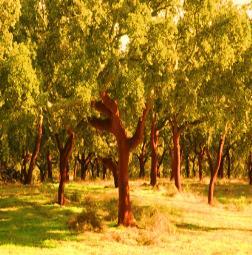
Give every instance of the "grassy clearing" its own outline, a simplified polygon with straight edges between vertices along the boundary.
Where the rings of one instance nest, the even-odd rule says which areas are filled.
[[[199,183],[194,180],[184,180],[184,190],[183,194],[178,194],[173,184],[166,180],[161,180],[158,188],[153,188],[144,184],[143,180],[131,181],[131,196],[134,214],[138,224],[138,228],[132,228],[116,227],[117,215],[117,190],[113,188],[112,183],[102,181],[79,183],[69,183],[66,188],[66,195],[68,202],[66,206],[60,207],[56,204],[57,184],[36,185],[27,187],[17,184],[5,185],[0,183],[0,254],[79,254],[187,254],[252,254],[252,187],[239,180],[230,181],[225,180],[218,183],[215,194],[216,202],[214,207],[208,207],[207,202],[207,182]]]

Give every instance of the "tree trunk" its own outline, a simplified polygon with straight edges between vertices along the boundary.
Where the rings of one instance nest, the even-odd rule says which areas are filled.
[[[204,149],[201,148],[199,153],[198,154],[198,160],[199,174],[199,180],[200,182],[204,179],[203,178],[202,163],[204,155]]]
[[[65,183],[67,180],[67,168],[69,157],[71,153],[73,145],[74,135],[73,131],[70,129],[68,129],[68,139],[66,143],[64,149],[62,146],[60,142],[59,138],[57,134],[55,135],[58,146],[58,147],[60,154],[60,179],[58,191],[58,202],[60,205],[64,205],[65,204],[64,191]]]
[[[174,144],[173,151],[173,156],[174,154],[173,163],[173,172],[175,181],[175,185],[180,193],[182,191],[181,180],[180,170],[181,166],[180,147],[180,135],[179,131],[175,130],[178,128],[174,128],[173,131],[173,146]]]
[[[20,181],[24,183],[27,177],[26,166],[29,161],[30,157],[29,153],[27,151],[23,153],[23,158],[21,168],[21,179]]]
[[[229,180],[231,177],[231,161],[229,149],[228,148],[227,155],[227,165],[228,163],[227,172],[227,176]]]
[[[217,179],[218,173],[220,167],[222,155],[223,154],[223,150],[225,139],[225,133],[220,139],[218,151],[218,154],[216,164],[214,170],[211,175],[209,186],[208,195],[208,204],[211,205],[213,204],[213,199],[214,189],[215,183]]]
[[[38,131],[36,140],[35,145],[31,158],[29,167],[28,172],[26,176],[25,182],[23,183],[27,184],[31,184],[32,180],[32,175],[36,162],[37,157],[40,149],[41,142],[43,130],[42,123],[43,125],[43,117],[41,114],[40,117],[38,125]]]
[[[190,167],[189,154],[186,148],[185,157],[185,167],[186,177],[189,178],[190,178]]]
[[[52,171],[52,160],[51,155],[49,149],[46,156],[47,162],[47,168],[48,178],[51,182],[53,180]]]
[[[196,156],[194,156],[192,160],[193,166],[192,170],[193,174],[194,179],[196,176],[195,164]]]
[[[66,170],[66,182],[69,182],[70,178],[69,176],[70,168],[69,161],[67,161]]]
[[[139,162],[140,170],[139,174],[139,178],[145,177],[145,168],[144,155],[141,154],[138,158]]]
[[[224,178],[224,168],[225,158],[226,157],[222,156],[219,169],[218,176],[221,180],[222,179]]]
[[[118,141],[119,157],[119,174],[118,178],[119,186],[119,198],[118,219],[118,225],[123,224],[121,225],[128,226],[134,224],[134,219],[131,208],[129,189],[128,174],[129,151],[129,147],[125,140],[123,139],[119,139],[122,141]]]
[[[117,163],[116,163],[111,159],[113,158],[102,158],[103,165],[107,168],[111,170],[113,177],[114,181],[114,185],[116,189],[118,186],[118,167]]]
[[[103,173],[102,171],[103,174],[102,179],[105,180],[106,176],[106,171],[107,169],[104,163],[102,167],[103,167]]]
[[[156,184],[157,180],[157,176],[158,158],[157,154],[158,138],[158,131],[156,125],[156,116],[155,114],[152,118],[151,135],[151,142],[150,140],[151,148],[151,169],[150,180],[150,184],[154,187]]]
[[[89,120],[90,124],[96,128],[101,131],[106,131],[112,133],[115,137],[117,142],[119,158],[118,169],[119,174],[118,179],[119,192],[118,215],[118,225],[130,226],[135,225],[134,218],[131,209],[130,197],[129,192],[128,171],[129,155],[132,150],[143,140],[144,130],[144,126],[149,107],[146,107],[143,112],[142,117],[139,119],[135,133],[132,137],[127,137],[126,131],[122,124],[119,111],[118,106],[116,101],[110,98],[106,92],[101,94],[101,101],[92,102],[92,106],[106,117],[106,119],[93,118]]]
[[[248,170],[249,184],[252,185],[252,151],[249,156],[248,166]]]
[[[73,174],[73,180],[76,181],[77,173],[78,160],[76,156],[75,158],[74,167],[73,171],[74,169]]]
[[[83,152],[80,159],[78,155],[78,160],[81,165],[81,180],[83,180],[83,182],[86,178],[86,176],[89,164],[90,164],[92,156],[92,153],[89,153],[87,157],[85,159],[85,155]]]

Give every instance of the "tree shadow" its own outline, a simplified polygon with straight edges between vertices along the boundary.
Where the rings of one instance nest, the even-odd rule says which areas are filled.
[[[195,231],[202,231],[206,232],[215,231],[221,231],[225,230],[230,231],[237,231],[252,232],[252,229],[248,229],[234,228],[216,227],[201,226],[199,225],[188,223],[179,223],[175,224],[175,226],[180,229]]]
[[[48,205],[39,205],[35,203],[23,201],[13,197],[6,199],[0,199],[0,245],[9,244],[14,244],[24,246],[28,246],[46,248],[53,248],[55,244],[53,241],[62,241],[71,239],[72,234],[68,229],[66,223],[69,216],[74,213],[68,208],[61,208],[58,206],[52,204]]]
[[[219,180],[215,186],[215,191],[214,195],[217,200],[222,203],[228,202],[231,200],[238,200],[242,198],[240,197],[247,197],[245,198],[249,201],[248,202],[252,203],[252,186],[245,183],[231,183],[233,182]],[[202,194],[207,195],[208,193],[208,184],[200,183],[195,183],[195,182],[190,184],[192,191],[198,194]]]

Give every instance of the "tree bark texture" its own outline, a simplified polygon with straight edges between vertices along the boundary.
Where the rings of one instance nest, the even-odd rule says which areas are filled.
[[[144,133],[144,126],[149,107],[145,108],[141,117],[138,122],[136,130],[132,137],[127,137],[126,131],[122,124],[117,103],[118,102],[110,98],[106,91],[101,94],[101,101],[92,102],[92,106],[103,115],[104,115],[105,119],[96,118],[94,117],[89,120],[90,124],[97,129],[101,131],[106,131],[112,133],[115,137],[117,142],[119,158],[118,167],[118,174],[119,172],[118,181],[119,192],[118,215],[118,225],[130,226],[135,225],[135,223],[131,208],[129,186],[128,168],[129,158],[130,152],[142,141]]]
[[[220,168],[223,151],[224,144],[225,140],[225,133],[220,139],[219,144],[217,158],[215,166],[212,172],[209,185],[208,196],[208,203],[209,205],[213,205],[213,198],[215,183],[217,179],[219,168]],[[210,153],[208,151],[208,157],[210,157]]]
[[[60,165],[59,163],[60,169],[60,178],[58,192],[58,204],[63,205],[65,204],[64,191],[65,183],[67,180],[67,168],[69,157],[71,153],[73,147],[74,135],[73,131],[70,129],[68,129],[68,138],[66,143],[64,147],[62,145],[59,139],[59,138],[58,134],[55,135],[60,155]]]
[[[34,168],[36,164],[36,160],[38,156],[40,148],[42,138],[43,128],[43,116],[41,115],[40,114],[38,126],[37,135],[33,152],[31,158],[27,175],[26,174],[25,182],[23,183],[27,184],[31,184],[32,180],[32,175]]]

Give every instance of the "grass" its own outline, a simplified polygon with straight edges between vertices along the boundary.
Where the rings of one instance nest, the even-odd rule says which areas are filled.
[[[66,185],[66,196],[68,201],[65,207],[61,207],[56,204],[57,190],[57,184],[48,184],[28,186],[23,186],[19,184],[0,184],[0,254],[78,254],[172,254],[252,254],[252,187],[242,180],[224,180],[217,183],[215,193],[215,206],[211,207],[207,205],[207,181],[200,183],[192,179],[184,180],[184,190],[183,194],[178,194],[173,184],[167,180],[161,179],[158,188],[154,189],[147,185],[143,185],[144,181],[136,180],[131,182],[131,196],[133,212],[138,224],[138,228],[116,227],[117,215],[117,190],[113,188],[112,182],[105,181],[70,183]]]

